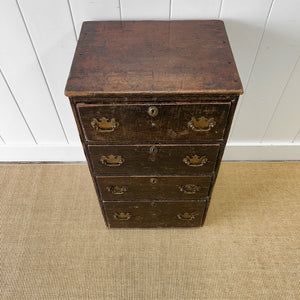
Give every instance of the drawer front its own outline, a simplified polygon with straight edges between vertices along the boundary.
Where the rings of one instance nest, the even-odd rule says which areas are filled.
[[[96,142],[99,144],[141,143],[153,143],[157,142],[166,143],[176,143],[181,142],[198,143],[201,141],[218,140],[222,140],[225,130],[230,106],[230,102],[220,103],[177,104],[142,104],[138,105],[128,104],[105,105],[95,104],[77,104],[77,108],[85,139],[90,142]]]
[[[115,177],[109,176],[107,177],[97,176],[97,182],[101,192],[102,198],[105,201],[109,200],[116,201],[124,200],[128,201],[135,200],[154,200],[158,199],[163,200],[172,200],[195,199],[203,198],[208,196],[209,189],[211,181],[211,176],[199,176],[195,177],[191,176],[179,177],[181,176],[167,177],[149,177],[151,176],[135,177],[121,176]]]
[[[214,169],[219,149],[219,145],[214,145],[172,146],[166,145],[144,146],[107,146],[89,145],[88,147],[94,172],[97,175],[175,175],[198,175],[202,173],[212,173]]]
[[[134,227],[138,228],[145,227],[189,227],[200,226],[203,216],[205,208],[205,200],[199,200],[195,201],[192,200],[188,201],[135,201],[131,202],[121,201],[117,202],[113,201],[108,202],[104,202],[104,206],[106,213],[109,227],[123,227]]]

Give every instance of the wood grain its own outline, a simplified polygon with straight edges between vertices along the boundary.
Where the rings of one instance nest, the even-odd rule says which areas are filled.
[[[101,192],[103,202],[104,201],[116,201],[148,200],[157,199],[162,200],[174,200],[195,199],[199,199],[199,197],[207,197],[211,182],[211,176],[160,176],[159,178],[155,177],[143,176],[135,177],[137,176],[97,176],[96,179]]]
[[[122,22],[113,21],[109,22],[85,22],[83,26],[65,91],[66,96],[81,96],[126,93],[210,93],[227,93],[242,94],[242,87],[222,21],[158,21]]]
[[[186,227],[199,226],[203,224],[227,139],[236,104],[242,89],[231,53],[223,23],[216,21],[148,22],[86,22],[83,26],[65,92],[69,97],[89,166],[107,227]],[[161,80],[157,80],[157,75],[160,71]],[[181,90],[176,86],[181,80]],[[128,80],[128,74],[132,75],[132,80]]]
[[[154,145],[157,149],[158,153],[154,155],[150,153],[152,146],[131,145],[127,146],[123,145],[113,146],[107,146],[89,145],[88,149],[91,156],[91,162],[93,166],[94,173],[100,175],[174,175],[193,175],[208,174],[213,172],[216,163],[216,159],[219,151],[219,145],[209,144],[211,145],[162,145]],[[189,166],[183,161],[187,156],[191,157],[196,154],[200,157],[206,157],[208,161],[201,166],[197,167]],[[119,166],[109,166],[102,163],[101,160],[102,156],[107,157],[111,155],[116,156],[120,156],[125,161]]]
[[[189,143],[199,143],[207,141],[211,141],[222,140],[224,133],[230,107],[230,102],[220,103],[213,102],[209,103],[200,103],[170,104],[161,104],[153,102],[152,103],[133,105],[116,104],[112,105],[90,104],[78,104],[77,107],[81,124],[83,128],[85,139],[89,142],[96,142],[99,144],[141,143],[175,143],[189,141]],[[91,125],[94,119],[99,123],[103,117],[107,122],[116,121],[118,126],[111,131],[103,132],[97,130],[98,127]],[[205,126],[199,129],[192,127],[194,121],[198,122],[199,118],[203,118],[208,124],[211,119],[213,127]],[[151,116],[148,111],[152,109],[156,109],[156,116]]]
[[[123,228],[132,228],[137,227],[141,228],[154,227],[189,227],[200,226],[205,207],[205,200],[194,201],[190,200],[188,201],[174,201],[176,202],[168,201],[136,201],[128,202],[124,201],[114,202],[104,202],[104,206],[106,211],[109,224],[109,227],[114,228],[122,227]],[[121,220],[116,217],[122,213],[127,215],[129,220]],[[180,216],[186,214],[192,214],[191,220],[185,219],[180,219]]]

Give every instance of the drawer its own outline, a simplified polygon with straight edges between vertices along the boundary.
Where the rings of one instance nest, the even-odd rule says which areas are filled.
[[[137,105],[131,104],[117,104],[113,105],[89,104],[77,103],[77,109],[86,141],[95,142],[99,144],[146,143],[153,143],[157,142],[166,143],[198,143],[201,141],[222,140],[224,135],[231,102],[214,103],[216,102],[204,103],[200,103],[194,104],[141,104]]]
[[[120,146],[107,146],[89,145],[88,147],[94,172],[97,175],[184,175],[198,175],[202,173],[212,173],[214,169],[219,149],[219,145],[182,145],[178,146],[166,145],[139,146],[141,145],[129,146],[124,145]]]
[[[211,176],[190,176],[156,177],[144,176],[136,177],[120,176],[116,177],[108,176],[107,177],[97,176],[96,179],[101,192],[103,201],[112,200],[118,201],[123,200],[131,201],[132,200],[157,200],[155,199],[165,200],[199,199],[208,196],[209,189],[211,181]]]
[[[104,206],[106,213],[109,227],[135,227],[139,228],[144,227],[183,227],[200,226],[203,216],[205,208],[205,200],[191,200],[189,201],[134,201],[130,202],[122,201],[117,202],[113,201],[108,202],[104,202]]]

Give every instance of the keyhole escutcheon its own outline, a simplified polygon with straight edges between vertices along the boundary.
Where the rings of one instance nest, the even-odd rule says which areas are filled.
[[[148,112],[149,116],[153,117],[157,116],[158,112],[158,110],[156,106],[151,106],[148,108]]]

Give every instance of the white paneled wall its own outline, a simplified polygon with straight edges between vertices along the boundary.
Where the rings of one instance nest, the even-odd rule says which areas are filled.
[[[112,0],[0,0],[0,31],[1,35],[0,50],[0,103],[0,161],[80,161],[84,159],[74,119],[68,101],[64,94],[65,85],[82,22],[92,20],[160,20],[193,19],[224,19],[228,34],[245,91],[238,105],[228,145],[224,158],[232,160],[263,160],[300,159],[300,98],[299,94],[300,78],[300,0]]]
[[[289,86],[290,75],[297,75],[293,71],[299,57],[300,49],[300,17],[299,19],[300,4],[299,0],[275,0],[271,7],[257,53],[246,88],[246,92],[240,104],[240,108],[233,131],[232,130],[231,140],[241,142],[264,142],[265,133],[276,110],[278,102],[282,101],[282,95],[285,88]],[[284,119],[282,115],[281,123],[282,129],[277,134],[279,138],[285,138],[286,130],[286,122],[290,122],[295,120]],[[299,128],[300,119],[296,118],[294,123],[297,127],[294,135]],[[293,100],[299,102],[299,95],[295,94]]]
[[[0,51],[0,67],[6,82],[28,125],[28,130],[31,130],[35,140],[39,144],[59,143],[58,144],[67,142],[61,122],[61,118],[58,113],[43,70],[35,48],[22,14],[16,1],[5,0],[0,2],[0,33],[2,37]],[[6,99],[1,95],[1,106],[5,111],[6,103],[11,99]],[[9,116],[14,120],[19,117],[19,114]],[[15,134],[12,130],[11,134]]]
[[[67,1],[55,0],[47,1],[25,0],[18,0],[20,9],[22,13],[27,29],[35,49],[37,58],[39,62],[48,87],[50,96],[57,111],[67,142],[72,143],[76,142],[79,143],[79,139],[76,126],[71,112],[71,108],[62,91],[64,90],[66,78],[76,45],[76,40],[69,8]]]
[[[222,0],[209,0],[211,1],[203,0],[173,0],[171,4],[170,15],[173,20],[180,19],[218,19],[220,14],[221,8]]]
[[[87,21],[94,21],[101,20],[105,21],[114,20],[120,20],[121,17],[120,4],[119,0],[96,0],[92,1],[88,0],[69,0],[70,9],[75,27],[77,39],[81,28],[82,22]],[[69,1],[64,0],[65,3]]]

